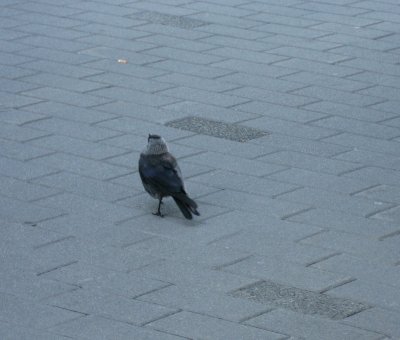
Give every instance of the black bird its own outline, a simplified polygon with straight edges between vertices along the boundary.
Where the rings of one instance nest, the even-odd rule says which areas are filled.
[[[197,205],[195,201],[189,198],[185,190],[183,180],[181,175],[181,171],[174,156],[169,153],[167,144],[161,136],[149,134],[148,139],[148,143],[146,149],[141,153],[139,161],[139,173],[145,190],[153,197],[159,200],[158,211],[153,215],[163,216],[160,210],[163,198],[169,196],[173,198],[186,219],[192,219],[192,214],[199,216],[197,209]]]

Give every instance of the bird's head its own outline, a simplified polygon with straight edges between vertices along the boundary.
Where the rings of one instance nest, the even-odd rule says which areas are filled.
[[[160,154],[168,152],[168,147],[165,140],[161,136],[153,134],[149,134],[148,137],[147,152],[145,153],[150,154]]]

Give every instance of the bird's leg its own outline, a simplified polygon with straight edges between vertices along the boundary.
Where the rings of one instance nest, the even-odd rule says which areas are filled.
[[[160,207],[161,209],[161,204],[163,204],[162,199],[162,197],[159,198],[159,203],[157,212],[155,213],[153,213],[153,215],[160,216],[160,217],[164,217],[164,216],[161,212]]]

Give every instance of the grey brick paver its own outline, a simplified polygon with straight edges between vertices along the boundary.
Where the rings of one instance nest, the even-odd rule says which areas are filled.
[[[266,1],[230,0],[166,0],[36,1],[0,0],[0,252],[0,339],[148,339],[298,339],[399,339],[400,310],[399,273],[400,255],[400,98],[400,5],[394,0],[270,0]],[[163,135],[180,164],[188,193],[198,202],[201,216],[187,222],[171,198],[164,199],[165,219],[151,215],[158,203],[144,191],[137,169],[137,161],[150,133]],[[261,130],[266,135],[239,143],[234,132],[213,137],[187,125],[181,131],[173,121],[195,122],[207,119],[231,127],[230,131]],[[269,287],[279,288],[280,304],[271,304]],[[252,292],[264,298],[262,304],[239,292]]]

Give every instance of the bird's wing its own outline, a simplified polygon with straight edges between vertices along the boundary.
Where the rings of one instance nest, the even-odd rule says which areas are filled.
[[[152,186],[157,192],[167,195],[184,192],[183,182],[180,175],[180,171],[175,159],[169,155],[161,155],[157,156],[141,155],[139,162],[139,172],[143,182],[148,185]]]

